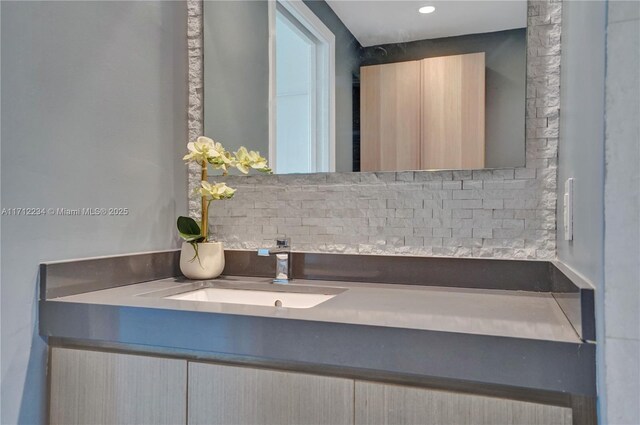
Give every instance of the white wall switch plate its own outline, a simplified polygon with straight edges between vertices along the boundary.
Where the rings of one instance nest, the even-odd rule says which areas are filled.
[[[573,178],[568,178],[565,182],[564,190],[563,205],[564,238],[564,240],[573,240]]]

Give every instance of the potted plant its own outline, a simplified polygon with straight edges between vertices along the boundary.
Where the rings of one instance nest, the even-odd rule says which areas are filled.
[[[182,158],[188,163],[197,163],[201,168],[201,180],[200,185],[193,193],[201,198],[201,220],[200,224],[190,217],[180,216],[177,221],[178,232],[184,241],[181,248],[180,267],[183,274],[189,279],[211,279],[219,276],[224,268],[224,251],[222,242],[209,241],[208,209],[212,201],[229,199],[233,197],[236,190],[223,183],[209,183],[208,178],[209,167],[222,171],[222,175],[226,176],[230,168],[235,168],[246,175],[251,169],[266,173],[271,173],[266,159],[260,156],[258,152],[247,150],[244,146],[233,153],[229,152],[220,144],[207,137],[202,136],[187,145],[189,153]]]

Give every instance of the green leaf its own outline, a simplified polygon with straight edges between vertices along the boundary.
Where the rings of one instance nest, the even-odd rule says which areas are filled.
[[[177,218],[177,228],[181,237],[188,242],[201,242],[198,239],[202,238],[200,227],[195,220],[189,217],[181,216]]]
[[[192,242],[196,243],[203,242],[205,238],[201,235],[190,235],[184,234],[179,232],[180,237],[187,242]]]

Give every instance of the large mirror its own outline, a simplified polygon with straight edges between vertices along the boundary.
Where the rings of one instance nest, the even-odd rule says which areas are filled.
[[[526,39],[527,1],[438,1],[258,0],[204,1],[204,133],[232,150],[245,146],[267,156],[276,174],[293,173],[499,168],[524,166],[525,154]]]

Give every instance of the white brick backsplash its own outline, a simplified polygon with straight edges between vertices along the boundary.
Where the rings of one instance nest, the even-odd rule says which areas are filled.
[[[504,207],[504,201],[501,199],[483,199],[483,208],[492,210],[497,209],[503,209]]]
[[[535,169],[525,168],[519,168],[514,170],[515,172],[515,178],[518,179],[535,179],[536,175],[536,173]]]
[[[455,180],[468,180],[472,179],[472,170],[455,170],[457,171],[452,171],[452,179]]]
[[[473,234],[473,229],[471,228],[456,228],[452,229],[452,237],[457,238],[471,238]]]
[[[468,219],[473,217],[473,210],[469,209],[455,209],[457,210],[452,210],[452,218],[456,219]]]
[[[434,237],[451,238],[452,236],[452,229],[450,228],[434,228],[432,232]]]
[[[555,0],[529,1],[528,12],[526,128],[526,162],[524,167],[489,170],[417,171],[363,173],[322,173],[310,175],[281,175],[231,176],[224,179],[239,190],[232,200],[211,203],[210,214],[213,234],[229,248],[254,249],[281,233],[291,235],[295,251],[328,252],[525,259],[549,259],[555,257],[557,160],[559,117],[561,2]],[[203,115],[202,0],[188,0],[189,94],[189,142],[203,133]],[[189,191],[199,185],[199,167],[189,166]],[[189,199],[190,216],[197,218],[200,212],[199,200]]]
[[[514,177],[514,170],[512,169],[495,169],[497,170],[493,170],[493,177],[496,179],[502,179],[506,180],[513,179]]]
[[[464,180],[463,183],[463,189],[482,189],[483,187],[483,181],[481,180]]]
[[[514,218],[514,216],[515,210],[493,210],[493,218],[495,219]]]
[[[452,210],[444,209],[433,209],[432,212],[433,218],[452,218]]]
[[[446,181],[442,182],[442,189],[447,190],[458,190],[462,189],[462,181],[458,180],[454,180],[452,181]]]
[[[492,229],[473,228],[472,231],[473,238],[492,238],[493,236],[493,229]]]

